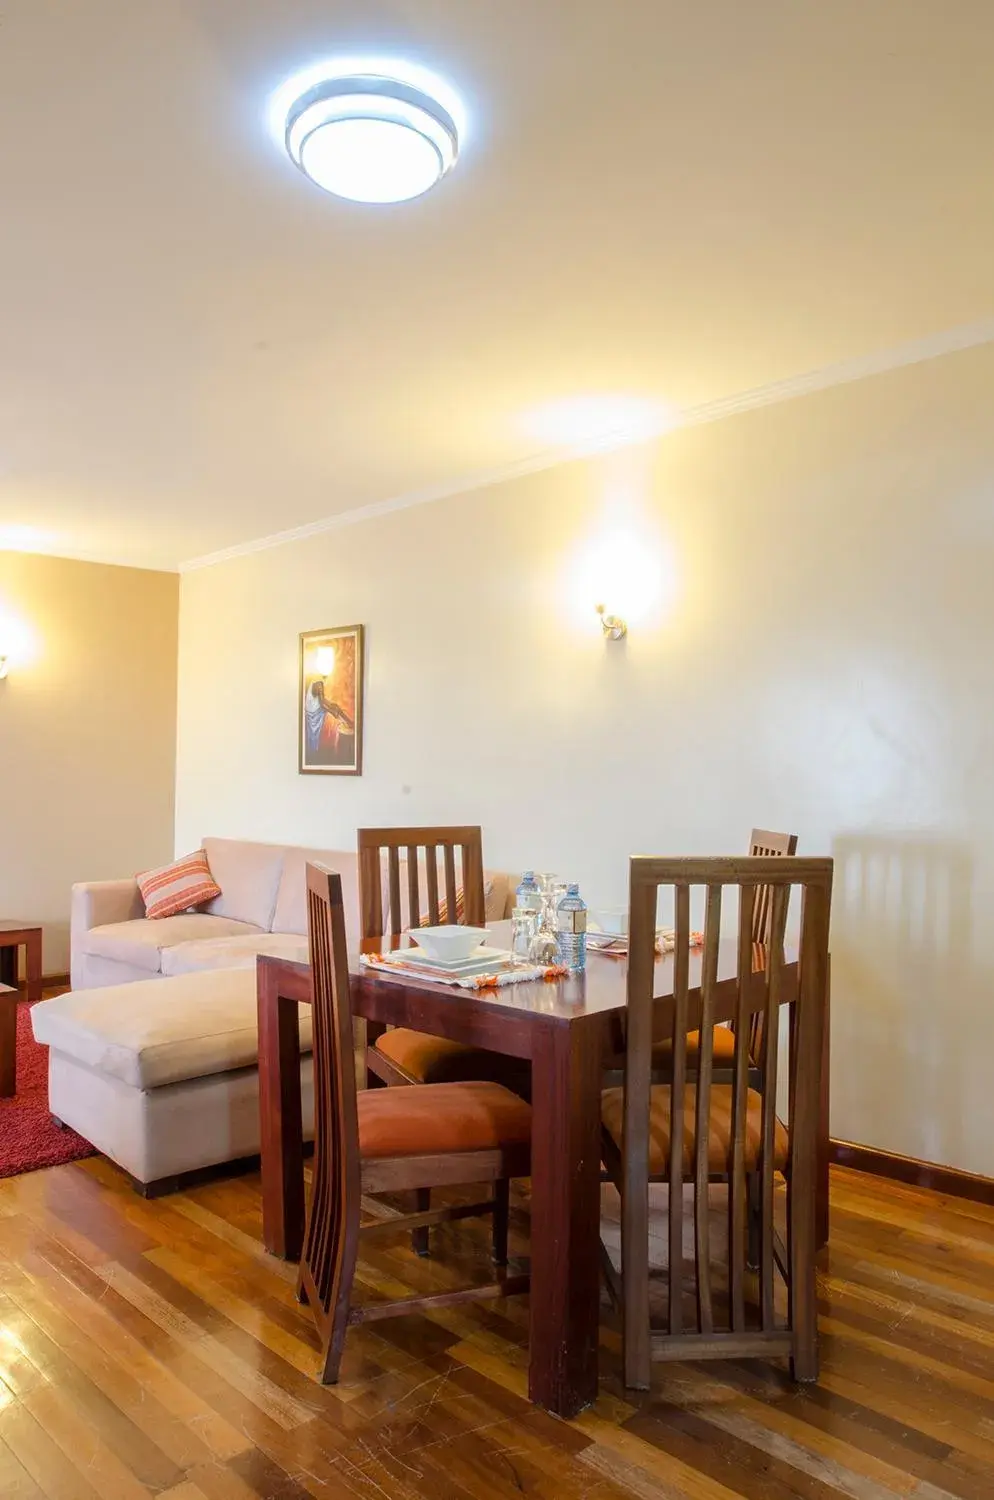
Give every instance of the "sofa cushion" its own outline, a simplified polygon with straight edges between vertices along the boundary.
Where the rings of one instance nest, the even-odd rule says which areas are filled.
[[[255,969],[256,959],[260,953],[305,963],[308,959],[308,945],[306,937],[288,933],[253,933],[242,936],[235,936],[203,941],[184,942],[164,951],[162,955],[162,973],[168,976],[212,969],[239,968]]]
[[[505,920],[509,913],[509,902],[513,889],[511,878],[508,874],[501,872],[485,872],[485,886],[486,918],[487,922]]]
[[[306,867],[309,862],[322,865],[340,874],[342,878],[346,931],[351,941],[358,935],[358,858],[355,851],[337,851],[291,846],[286,849],[282,874],[272,924],[273,932],[307,935],[306,892]]]
[[[504,920],[509,887],[509,877],[500,873],[485,873],[484,882],[485,922]],[[456,892],[456,913],[454,917],[449,916],[447,897],[440,896],[438,922],[442,926],[452,923],[461,924],[465,922],[465,893],[463,885],[458,885]],[[433,925],[430,913],[421,915],[421,927]]]
[[[136,878],[148,918],[161,919],[205,905],[221,894],[221,889],[212,876],[205,853],[202,849],[163,866],[140,873]]]
[[[226,969],[106,988],[73,992],[33,1006],[32,1023],[36,1040],[101,1073],[114,1077],[131,1087],[145,1090],[257,1064],[258,1057],[256,978],[250,969]],[[311,1007],[299,1006],[301,1049],[311,1050]]]
[[[510,886],[507,874],[489,870],[484,872],[485,920],[489,922],[505,919]],[[410,926],[410,914],[408,862],[406,857],[399,859],[399,872],[401,907],[400,929],[405,932]],[[425,855],[421,853],[418,860],[418,877],[420,925],[430,925],[428,906],[428,891]],[[439,922],[443,924],[453,920],[448,915],[443,866],[438,860]],[[381,883],[384,925],[388,923],[389,897],[389,866],[385,856],[382,861]],[[465,896],[460,873],[457,873],[456,903],[457,907],[457,921],[463,921],[465,914]]]
[[[203,845],[213,875],[221,889],[221,894],[206,908],[213,914],[252,924],[261,929],[269,930],[272,924],[285,853],[285,846],[219,838],[204,838]]]
[[[85,954],[114,960],[147,970],[151,975],[160,973],[162,951],[177,944],[197,940],[256,934],[261,929],[250,924],[206,913],[188,913],[154,920],[144,918],[97,926],[81,935],[80,946]]]

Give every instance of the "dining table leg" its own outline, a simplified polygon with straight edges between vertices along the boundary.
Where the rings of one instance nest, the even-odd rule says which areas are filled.
[[[304,1199],[302,1109],[301,1102],[298,1003],[281,995],[272,971],[262,965],[258,973],[258,1038],[261,1170],[264,1244],[270,1253],[287,1260],[299,1260],[302,1249],[305,1212]]]
[[[532,1113],[531,1264],[529,1394],[532,1401],[563,1418],[572,1418],[597,1396],[600,1271],[600,1095],[604,1029],[599,1015],[565,1024],[539,1026],[532,1053]]]

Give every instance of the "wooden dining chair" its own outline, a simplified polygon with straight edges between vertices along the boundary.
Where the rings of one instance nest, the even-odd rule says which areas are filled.
[[[630,868],[629,956],[624,1084],[602,1094],[602,1159],[621,1195],[622,1268],[620,1278],[605,1252],[602,1260],[612,1296],[622,1307],[625,1384],[648,1389],[652,1358],[685,1359],[787,1355],[796,1380],[815,1380],[818,1369],[815,1284],[817,1127],[822,1065],[822,1027],[827,988],[832,862],[829,858],[766,857],[681,859],[633,858]],[[650,1183],[668,1183],[667,1316],[661,1330],[650,1317]],[[676,911],[672,999],[654,1003],[656,908],[660,887],[673,887]],[[714,1182],[727,1185],[727,1278],[722,1286],[714,1274],[711,1238]],[[716,1022],[735,1022],[731,1083],[715,1083],[711,1040]],[[778,1120],[779,1011],[789,1007],[788,1102],[785,1121]],[[690,892],[706,887],[704,951],[690,950]],[[672,1075],[668,1084],[652,1084],[653,1042],[664,1033],[672,1043]],[[750,1031],[758,1015],[764,1030],[762,1091],[750,1088]],[[720,943],[722,893],[735,886],[739,899],[736,942]],[[784,949],[790,893],[801,890],[799,949],[796,964]],[[693,1253],[684,1251],[684,1183],[693,1188]],[[767,943],[753,941],[755,911],[768,889]],[[778,1178],[786,1183],[786,1239],[779,1234],[775,1219]],[[702,1041],[695,1070],[688,1069],[688,1033],[697,1025]],[[685,1303],[685,1273],[692,1272],[695,1308],[690,1318]],[[758,1277],[749,1272],[750,1239],[755,1246]]]
[[[527,1290],[528,1277],[499,1274],[484,1286],[391,1302],[353,1305],[352,1294],[360,1237],[373,1233],[436,1224],[475,1215],[493,1213],[493,1252],[498,1268],[507,1265],[509,1179],[530,1174],[531,1109],[526,1102],[493,1082],[435,1084],[420,1089],[357,1090],[354,1062],[353,1022],[340,875],[309,863],[307,870],[308,930],[313,989],[313,1039],[315,1134],[312,1184],[298,1284],[299,1296],[310,1306],[323,1346],[322,1382],[336,1383],[347,1330],[358,1323],[478,1298],[500,1297]],[[495,1191],[491,1199],[360,1224],[362,1194],[492,1183]]]
[[[486,911],[481,829],[477,826],[394,829],[358,829],[360,917],[363,951],[372,952],[384,938],[394,943],[404,931],[428,924],[485,925]],[[528,1097],[530,1076],[527,1063],[490,1051],[401,1027],[371,1035],[366,1057],[369,1071],[387,1085],[483,1080],[497,1081]],[[384,900],[384,872],[388,883]]]
[[[797,848],[797,835],[753,828],[750,839],[749,857],[771,857],[793,856]],[[728,1026],[715,1026],[712,1040],[712,1063],[722,1077],[734,1064],[734,1021]],[[759,944],[767,941],[772,910],[771,887],[757,889],[752,918],[753,940]],[[665,1082],[672,1065],[672,1046],[669,1039],[665,1039],[654,1048],[654,1081]],[[761,1082],[762,1020],[758,1014],[753,1017],[750,1027],[750,1053],[760,1071],[754,1082]],[[700,1050],[700,1034],[695,1029],[687,1037],[687,1062],[690,1069],[696,1068]]]

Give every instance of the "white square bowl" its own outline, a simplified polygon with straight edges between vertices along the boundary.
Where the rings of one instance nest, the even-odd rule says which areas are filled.
[[[412,930],[411,935],[432,958],[439,962],[461,962],[471,957],[475,951],[481,947],[488,935],[487,928],[449,924],[431,927],[425,927]]]

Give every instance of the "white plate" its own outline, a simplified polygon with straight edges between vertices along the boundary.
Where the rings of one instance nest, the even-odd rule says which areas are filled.
[[[466,977],[490,971],[508,962],[511,957],[510,952],[483,946],[468,959],[457,961],[442,961],[435,959],[420,947],[394,950],[389,956],[403,962],[434,969],[456,977]]]

